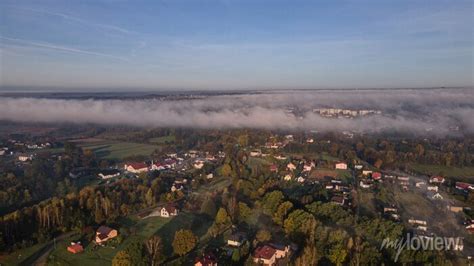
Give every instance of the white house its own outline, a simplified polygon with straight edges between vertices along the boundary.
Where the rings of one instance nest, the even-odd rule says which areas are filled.
[[[0,149],[0,156],[7,154],[6,153],[6,151],[2,149]]]
[[[24,162],[28,161],[33,159],[33,156],[31,155],[21,154],[23,155],[19,155],[18,158],[19,161]]]
[[[153,163],[151,166],[151,170],[155,171],[159,171],[167,169],[166,168],[165,166],[159,163]]]
[[[239,247],[244,243],[246,239],[246,235],[243,233],[233,233],[227,240],[227,245],[230,246],[235,247]]]
[[[124,164],[124,169],[129,172],[134,173],[139,173],[148,172],[149,168],[148,167],[145,163],[141,163],[140,162],[136,163],[130,163]]]
[[[308,162],[310,163],[305,163],[303,167],[303,171],[305,172],[309,172],[310,171],[315,167],[315,163],[313,162]]]
[[[346,170],[347,168],[347,164],[343,162],[339,162],[335,164],[335,169],[337,169]]]
[[[275,159],[280,160],[286,160],[287,158],[287,157],[282,155],[281,155],[274,156]]]
[[[420,188],[426,185],[426,182],[422,181],[418,182],[416,182],[415,185],[416,187]]]
[[[212,179],[213,177],[213,173],[210,173],[206,175],[207,180],[208,179]]]
[[[173,216],[177,216],[178,214],[178,210],[175,206],[171,205],[167,205],[167,206],[162,207],[160,211],[160,216],[163,217],[168,217],[166,218]]]
[[[363,170],[362,173],[365,177],[366,176],[370,174],[372,174],[373,171],[369,170]]]
[[[302,183],[306,182],[305,181],[305,178],[304,178],[301,176],[300,175],[297,179],[297,182]]]
[[[438,186],[427,186],[427,190],[430,191],[438,192]]]
[[[288,181],[292,180],[292,176],[290,174],[286,174],[288,175],[285,175],[283,179],[286,181]]]
[[[99,178],[104,179],[110,179],[121,175],[120,171],[116,170],[109,169],[111,170],[105,170],[98,174]]]
[[[254,157],[258,157],[262,155],[262,152],[259,150],[253,150],[250,152],[250,156]]]
[[[441,176],[433,176],[431,177],[429,182],[432,183],[437,184],[441,184],[445,182],[445,178]]]
[[[194,168],[197,169],[202,169],[204,165],[204,161],[200,160],[196,160],[193,165]]]
[[[362,179],[359,184],[361,188],[369,188],[373,185],[372,184],[364,182]]]
[[[291,171],[292,171],[296,170],[296,166],[292,163],[291,162],[287,164],[287,169]]]

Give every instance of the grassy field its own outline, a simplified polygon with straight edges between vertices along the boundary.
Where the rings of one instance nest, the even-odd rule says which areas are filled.
[[[340,161],[340,159],[336,157],[334,157],[326,153],[321,153],[321,159],[327,161]]]
[[[359,190],[358,206],[360,209],[360,215],[363,216],[367,216],[369,217],[376,216],[377,212],[376,206],[375,204],[374,193],[370,191],[366,190]]]
[[[162,144],[171,143],[175,141],[175,136],[173,135],[169,136],[164,136],[160,137],[152,138],[148,140],[151,143],[160,145]]]
[[[47,244],[45,243],[43,244],[39,244],[23,249],[20,250],[7,255],[1,255],[0,258],[0,264],[3,265],[18,265],[20,264],[26,259],[41,249]]]
[[[412,164],[410,166],[412,170],[419,173],[429,175],[436,175],[441,174],[447,177],[473,177],[474,179],[474,167],[465,167],[461,168],[457,167],[450,167],[439,165]]]
[[[171,244],[173,240],[175,231],[183,228],[190,229],[200,238],[206,234],[207,230],[211,223],[208,219],[202,216],[186,212],[182,212],[176,217],[172,218],[152,217],[140,220],[134,217],[125,219],[121,222],[128,227],[131,226],[136,233],[125,237],[123,242],[117,248],[107,247],[94,247],[93,242],[87,245],[84,252],[80,254],[72,254],[67,251],[67,247],[70,242],[78,239],[73,237],[58,243],[57,248],[49,255],[48,265],[96,265],[100,266],[105,265],[109,265],[116,253],[125,248],[133,241],[141,241],[143,242],[155,234],[159,235],[162,239],[164,244],[164,254],[170,255],[173,253]]]
[[[100,158],[111,159],[122,159],[131,156],[148,156],[160,147],[156,145],[138,143],[128,142],[124,142],[105,140],[98,140],[100,141],[88,142],[83,142],[77,141],[78,145],[84,149],[89,149],[95,152],[96,156]]]
[[[57,244],[57,248],[50,254],[48,262],[49,265],[109,265],[111,261],[117,252],[125,248],[130,243],[135,240],[144,241],[154,234],[159,231],[159,229],[169,223],[172,219],[157,217],[152,217],[146,219],[137,221],[133,226],[136,230],[137,233],[126,237],[122,243],[117,248],[107,247],[101,247],[95,248],[93,243],[89,243],[85,248],[84,252],[80,254],[72,254],[67,251],[67,247],[71,241],[75,241],[77,237],[71,237]]]

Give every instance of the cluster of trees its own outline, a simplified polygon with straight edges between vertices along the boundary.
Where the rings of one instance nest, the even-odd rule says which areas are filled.
[[[159,178],[146,178],[144,179],[126,179],[118,181],[114,186],[99,186],[95,187],[89,186],[85,187],[78,192],[70,193],[63,197],[55,197],[31,206],[22,208],[0,217],[1,242],[5,243],[4,247],[9,249],[22,247],[47,240],[56,234],[72,230],[82,230],[85,226],[115,222],[118,217],[127,215],[155,204],[163,192]]]
[[[307,153],[324,151],[335,157],[351,161],[358,158],[368,162],[378,168],[386,168],[403,166],[412,163],[428,164],[461,167],[474,165],[474,140],[470,138],[431,139],[411,138],[404,139],[398,138],[384,138],[362,137],[351,139],[330,135],[322,137],[325,141],[317,141],[310,145],[306,144],[303,139],[301,143],[295,142],[285,147],[285,151],[292,152]]]

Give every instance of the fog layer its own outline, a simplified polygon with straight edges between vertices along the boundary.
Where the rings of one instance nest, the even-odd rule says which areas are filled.
[[[59,99],[27,97],[0,97],[0,120],[31,122],[90,123],[112,125],[125,125],[145,127],[235,128],[295,129],[300,130],[382,132],[405,132],[426,133],[442,135],[454,133],[474,133],[474,92],[470,89],[426,89],[424,90],[381,90],[293,91],[266,92],[247,94],[225,95],[208,95],[192,99],[184,97],[170,99],[166,98],[144,97],[140,99],[125,98],[121,99]],[[364,116],[331,118],[323,117],[312,110],[316,108],[338,108],[354,110],[381,110],[381,114]]]

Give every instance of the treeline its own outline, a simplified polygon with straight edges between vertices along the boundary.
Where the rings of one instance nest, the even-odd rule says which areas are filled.
[[[163,192],[161,178],[150,178],[146,177],[138,179],[124,179],[117,182],[112,186],[88,186],[77,192],[70,193],[63,197],[55,197],[32,206],[20,209],[0,217],[0,247],[4,250],[10,250],[27,247],[39,242],[43,242],[58,234],[73,230],[81,230],[89,225],[108,224],[113,224],[118,217],[127,215],[147,207],[154,206]]]
[[[474,140],[469,138],[459,139],[437,139],[433,140],[413,139],[375,139],[368,137],[353,139],[338,138],[330,135],[310,145],[295,143],[291,143],[284,149],[288,152],[298,153],[327,152],[332,156],[344,159],[350,162],[358,158],[371,164],[379,168],[385,168],[398,167],[413,163],[437,165],[461,167],[468,166],[474,166]]]

